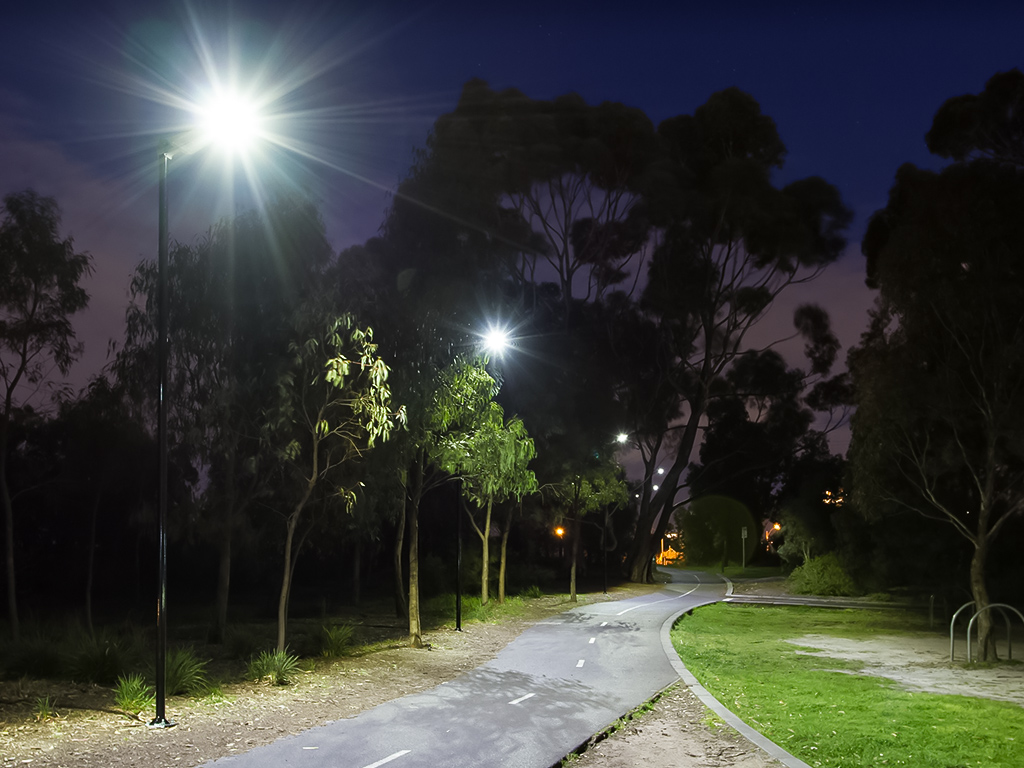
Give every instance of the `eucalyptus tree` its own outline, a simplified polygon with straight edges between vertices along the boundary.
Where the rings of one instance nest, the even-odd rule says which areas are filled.
[[[1024,323],[1020,310],[1024,229],[1020,215],[1024,202],[1024,169],[986,159],[954,164],[938,173],[905,165],[899,169],[887,206],[873,216],[862,246],[867,259],[868,282],[880,292],[868,332],[850,358],[858,398],[850,454],[858,510],[889,514],[907,509],[952,526],[971,547],[968,581],[977,611],[992,603],[988,569],[994,546],[1024,514]],[[993,652],[991,611],[978,617],[984,655]]]
[[[3,403],[0,413],[0,498],[4,507],[5,529],[5,556],[8,614],[13,638],[18,641],[20,632],[16,585],[14,512],[7,473],[10,427],[15,410],[22,407],[49,382],[54,368],[65,376],[81,351],[71,321],[73,315],[87,306],[90,297],[80,283],[91,271],[91,258],[87,253],[75,251],[71,237],[62,239],[59,233],[61,214],[56,200],[27,191],[5,195],[0,220],[0,375]]]
[[[948,99],[937,112],[926,138],[929,150],[936,155],[961,162],[973,159],[988,159],[998,163],[1011,165],[1019,169],[1024,168],[1024,73],[1016,68],[991,76],[980,94],[966,94]]]
[[[156,443],[132,412],[124,394],[104,377],[97,377],[77,399],[62,401],[58,414],[46,427],[52,436],[48,461],[56,470],[51,485],[53,500],[51,505],[59,515],[54,538],[64,538],[63,545],[85,560],[80,566],[72,559],[65,563],[65,574],[80,569],[85,622],[88,633],[93,634],[93,602],[96,589],[97,557],[110,562],[118,560],[119,546],[138,526],[131,523],[139,518],[139,511],[155,497],[155,479],[147,469],[156,463]]]
[[[620,468],[608,458],[589,462],[586,468],[568,476],[561,482],[545,486],[545,491],[554,499],[562,517],[569,521],[572,541],[570,557],[570,601],[577,602],[577,572],[582,531],[586,516],[603,509],[607,514],[601,525],[603,529],[608,529],[608,514],[624,507],[628,499],[628,489]]]
[[[467,429],[447,436],[442,442],[437,453],[438,462],[446,471],[461,478],[463,494],[478,508],[479,516],[467,509],[472,528],[482,543],[481,603],[486,605],[489,599],[489,576],[490,542],[494,504],[511,499],[518,500],[538,490],[536,475],[527,467],[535,455],[534,445],[521,419],[514,417],[506,421],[503,409],[496,402],[490,402]]]
[[[239,528],[245,525],[254,504],[266,494],[268,453],[261,441],[262,414],[273,404],[278,376],[288,356],[288,329],[293,313],[316,289],[333,255],[318,211],[308,200],[280,196],[261,208],[218,223],[192,246],[176,242],[170,250],[168,268],[168,427],[175,450],[171,458],[207,481],[193,490],[200,498],[202,536],[217,541],[218,557],[214,635],[223,638],[229,601],[233,543]],[[154,261],[142,261],[131,278],[125,340],[115,362],[116,375],[140,404],[150,406],[156,395],[157,290],[159,281]]]
[[[702,427],[714,384],[746,348],[746,336],[785,288],[811,280],[840,255],[850,215],[835,188],[819,177],[797,180],[779,189],[771,183],[771,170],[781,168],[786,150],[773,123],[753,98],[734,87],[712,95],[694,114],[670,118],[658,126],[662,157],[646,195],[648,212],[660,235],[653,251],[641,305],[657,322],[672,362],[670,382],[680,402],[681,428],[675,441],[672,462],[658,491],[642,515],[625,564],[631,580],[649,581],[653,549],[668,525],[682,479]],[[824,371],[836,354],[823,312],[803,307],[795,325],[807,338]]]
[[[414,648],[422,645],[419,590],[419,510],[425,495],[454,479],[439,464],[440,443],[476,420],[497,391],[497,384],[487,372],[484,360],[476,356],[479,338],[470,325],[479,285],[489,273],[461,270],[445,258],[445,241],[460,251],[458,232],[449,231],[447,218],[419,218],[419,208],[403,208],[398,199],[390,213],[384,236],[345,251],[339,259],[338,285],[348,301],[382,333],[387,357],[395,362],[390,382],[394,396],[407,406],[407,427],[395,436],[391,470],[381,470],[400,491],[392,518],[396,522],[393,555],[396,612],[409,623],[409,642]],[[402,188],[421,181],[422,168],[418,166]]]
[[[405,423],[405,406],[393,407],[388,382],[389,368],[379,356],[371,328],[360,328],[350,315],[334,315],[327,305],[305,305],[294,315],[289,360],[277,379],[276,401],[267,414],[261,438],[278,459],[286,486],[291,490],[282,513],[285,525],[282,580],[278,606],[277,650],[285,651],[288,608],[294,567],[296,531],[315,491],[326,485],[330,494],[351,506],[356,500],[355,488],[340,485],[338,471],[379,442],[387,440],[395,427]]]

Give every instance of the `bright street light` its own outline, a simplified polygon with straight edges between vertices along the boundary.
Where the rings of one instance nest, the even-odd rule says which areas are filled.
[[[158,320],[158,421],[157,425],[158,453],[158,507],[157,534],[158,556],[156,628],[157,632],[155,717],[148,725],[153,728],[169,728],[176,724],[165,717],[167,629],[166,608],[168,472],[167,393],[169,340],[168,335],[168,287],[167,283],[169,239],[166,183],[168,166],[177,142],[165,140],[160,142],[158,153]],[[222,148],[230,147],[237,151],[258,134],[258,126],[254,109],[237,97],[222,93],[215,106],[211,106],[201,113],[203,117],[197,128],[202,134],[203,143],[214,143]],[[183,149],[189,151],[195,148],[190,131],[178,138]]]
[[[500,356],[508,346],[509,342],[509,337],[508,333],[505,329],[497,327],[491,327],[486,333],[483,338],[484,348],[492,354]]]
[[[619,444],[624,444],[628,441],[629,437],[627,433],[622,432],[617,435],[616,440]]]
[[[243,152],[260,136],[260,117],[255,103],[238,94],[221,92],[217,94],[197,112],[197,127],[204,143],[216,145],[223,151],[232,153]]]

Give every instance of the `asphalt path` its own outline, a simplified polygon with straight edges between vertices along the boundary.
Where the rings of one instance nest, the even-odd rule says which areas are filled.
[[[661,642],[661,626],[670,618],[695,607],[721,600],[727,587],[718,576],[696,572],[663,571],[674,580],[661,591],[628,600],[596,604],[573,609],[527,629],[492,661],[432,690],[393,700],[353,717],[334,722],[244,753],[205,764],[217,768],[276,768],[283,765],[310,768],[442,768],[449,766],[505,766],[509,768],[549,768],[592,736],[679,678]]]

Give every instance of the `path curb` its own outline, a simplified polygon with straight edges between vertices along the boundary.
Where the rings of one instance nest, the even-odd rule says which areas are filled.
[[[680,616],[694,609],[689,608],[680,611],[670,617],[663,623],[660,633],[662,647],[670,663],[684,683],[695,696],[727,724],[760,749],[789,768],[812,768],[808,764],[793,755],[748,725],[711,695],[688,670],[679,657],[672,644],[670,635],[671,629]],[[729,580],[722,577],[727,585],[727,595],[731,595],[733,586]],[[712,604],[720,601],[716,600],[705,604]]]

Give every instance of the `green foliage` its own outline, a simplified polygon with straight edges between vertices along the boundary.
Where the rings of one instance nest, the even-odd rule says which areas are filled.
[[[714,696],[747,723],[810,765],[833,766],[905,765],[954,767],[972,765],[1011,768],[1024,764],[1024,747],[1018,735],[1024,730],[1024,709],[1014,704],[969,697],[906,692],[884,680],[857,674],[861,664],[802,653],[799,647],[787,641],[808,633],[858,639],[924,629],[924,621],[897,611],[881,611],[759,607],[719,604],[703,607],[676,624],[672,632],[672,641],[685,665]]]
[[[226,632],[225,643],[230,657],[239,660],[247,660],[254,656],[264,642],[262,638],[258,637],[254,632],[246,628],[232,627]]]
[[[464,622],[490,622],[495,623],[522,615],[527,607],[524,598],[520,596],[507,598],[502,605],[492,600],[483,606],[480,596],[463,594],[462,599],[462,618]],[[423,612],[431,616],[442,617],[447,621],[454,622],[456,603],[454,594],[446,593],[424,601]]]
[[[54,718],[58,715],[54,699],[48,696],[37,698],[34,707],[35,719],[40,722],[46,721]]]
[[[946,523],[970,545],[971,563],[951,563],[979,606],[989,603],[989,559],[1024,514],[1024,324],[1020,309],[1024,278],[1019,266],[1024,239],[1020,213],[1024,205],[1024,145],[1018,118],[1024,75],[1016,71],[993,76],[982,95],[952,98],[939,110],[927,139],[933,152],[959,160],[937,172],[905,164],[897,170],[887,205],[872,216],[861,247],[867,259],[868,284],[880,291],[867,333],[848,357],[858,400],[850,451],[852,501],[859,512],[872,520],[907,513]],[[919,554],[924,535],[917,533],[897,539],[896,563]],[[983,638],[989,635],[993,623],[986,612],[978,621]],[[1019,575],[1002,574],[999,581],[1019,580]]]
[[[72,679],[81,682],[90,682],[102,685],[111,685],[131,668],[137,660],[137,654],[130,644],[119,639],[98,637],[97,639],[85,641],[73,655],[70,662],[69,671]]]
[[[165,683],[167,695],[174,695],[184,694],[193,695],[204,695],[209,688],[209,681],[206,670],[208,662],[197,657],[193,648],[189,647],[171,649],[167,654]]]
[[[797,594],[828,596],[851,596],[860,594],[860,591],[843,567],[835,553],[810,558],[792,572],[787,583],[791,591]]]
[[[141,712],[151,709],[155,706],[155,694],[153,690],[145,681],[142,675],[135,673],[118,677],[114,692],[116,707],[128,718],[138,720]]]
[[[536,453],[533,441],[529,436],[521,419],[514,417],[505,422],[503,409],[498,403],[490,401],[468,430],[446,436],[442,441],[437,458],[444,470],[463,477],[463,494],[480,507],[510,498],[518,499],[537,490],[537,481],[533,472],[527,466]]]
[[[335,658],[346,655],[351,649],[355,628],[354,624],[346,623],[346,624],[322,627],[321,646],[321,655],[326,658]]]
[[[695,500],[676,517],[682,533],[685,559],[688,564],[720,564],[724,567],[729,560],[742,561],[742,546],[746,546],[748,560],[757,543],[760,530],[746,506],[737,500],[725,496],[711,495]],[[742,539],[742,527],[747,527],[747,540]]]
[[[541,597],[545,594],[538,585],[532,585],[520,591],[519,596],[526,599],[536,599]]]
[[[250,661],[247,672],[248,677],[258,682],[265,680],[273,685],[286,685],[292,683],[301,670],[300,657],[288,653],[287,649],[283,651],[276,650],[264,651]]]

